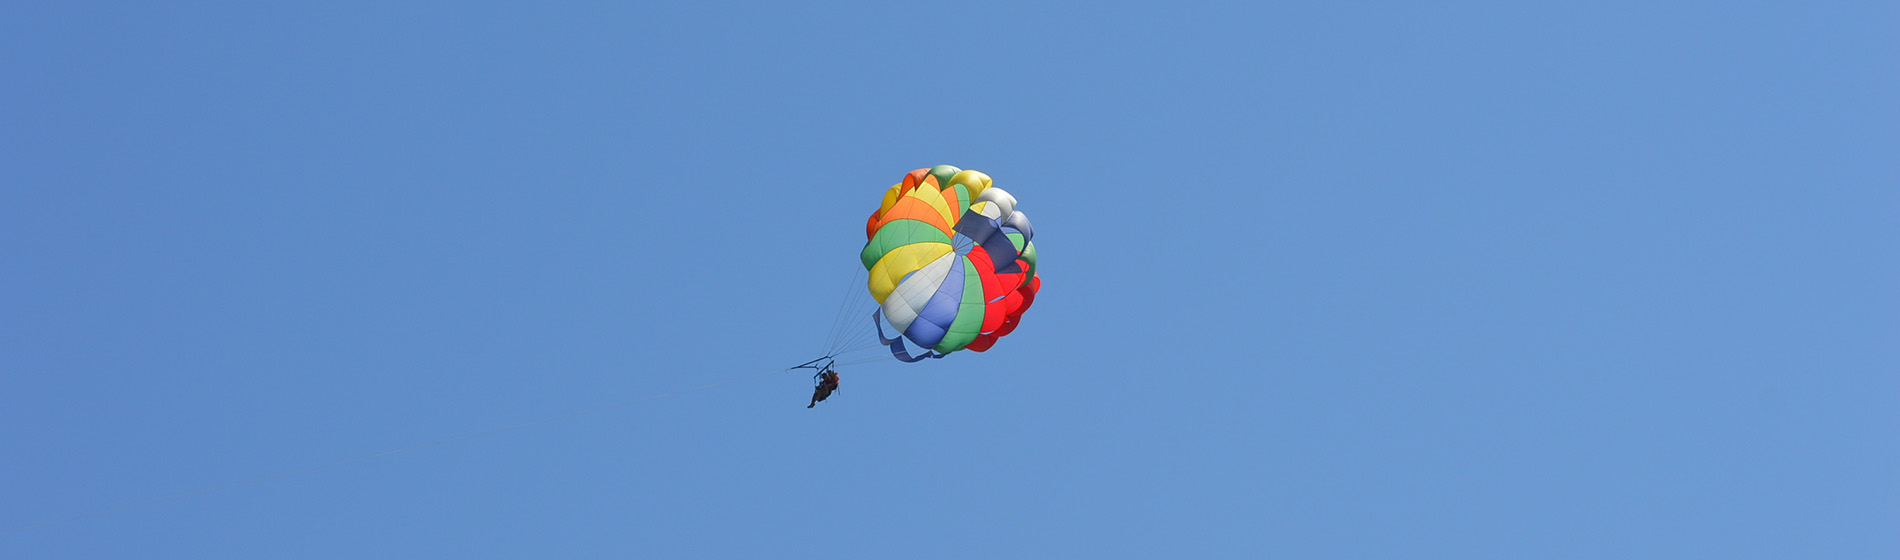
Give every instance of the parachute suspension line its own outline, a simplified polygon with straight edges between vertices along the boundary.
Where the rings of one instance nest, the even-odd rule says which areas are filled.
[[[844,327],[844,317],[853,300],[856,291],[852,289],[852,282],[848,281],[844,295],[834,316],[834,321],[829,331],[825,346],[828,355],[835,346]]]
[[[891,357],[883,353],[866,356],[862,355],[839,362],[833,365],[840,367],[876,363],[890,363]]]
[[[882,350],[876,346],[871,347],[850,349],[836,353],[831,358],[841,360],[855,360],[870,355],[882,356],[885,352],[873,352],[873,350]]]
[[[876,340],[866,340],[871,329],[854,319],[870,309],[878,307],[865,288],[869,271],[861,270],[861,266],[853,266],[858,269],[851,275],[845,287],[846,291],[837,309],[832,328],[828,332],[824,353],[818,358],[788,369],[815,369],[821,372],[842,362],[861,359],[863,351],[876,346]]]
[[[877,349],[881,345],[874,339],[870,339],[868,330],[863,334],[866,341],[855,344],[836,353],[838,355],[844,355]]]
[[[861,271],[854,274],[846,287],[846,297],[834,319],[834,326],[830,334],[826,347],[825,355],[830,356],[841,353],[858,341],[859,331],[862,325],[851,319],[860,315],[867,306],[875,306],[876,302],[870,298],[864,287],[868,277],[868,272]]]
[[[834,354],[855,341],[857,323],[852,318],[858,316],[866,306],[876,306],[877,302],[872,299],[866,288],[868,277],[868,271],[861,270],[854,274],[850,287],[851,298],[849,307],[842,312],[839,318],[842,322],[840,336],[833,346]],[[862,267],[854,262],[856,268]]]
[[[878,339],[870,337],[876,320],[874,317],[871,325],[859,322],[854,322],[855,327],[851,329],[850,334],[847,338],[847,343],[841,346],[837,353],[844,353],[857,350],[874,348],[881,345]]]
[[[852,345],[852,349],[874,349],[885,345],[881,336],[881,327],[879,323],[882,309],[873,309],[868,316],[870,320],[860,325],[855,332],[856,342]]]
[[[869,294],[864,285],[868,279],[868,272],[854,276],[853,285],[849,287],[853,296],[839,317],[844,323],[837,333],[832,344],[827,349],[827,355],[835,356],[874,346],[876,340],[869,338],[872,329],[855,319],[880,306]]]
[[[850,340],[854,343],[862,343],[874,341],[875,339],[870,338],[870,333],[859,319],[865,316],[871,311],[881,309],[880,302],[874,299],[865,285],[868,282],[860,281],[859,292],[862,305],[848,312],[850,314],[846,319],[849,325],[854,325],[850,329]],[[864,278],[868,281],[868,273]]]
[[[842,346],[837,350],[833,352],[833,356],[841,356],[870,351],[884,349],[880,339],[875,336],[873,328],[869,326],[864,326],[854,331],[850,338],[851,342]]]
[[[850,326],[848,318],[853,310],[861,304],[862,274],[854,268],[852,273],[848,278],[845,287],[844,299],[834,318],[834,327],[831,338],[826,345],[827,353],[833,352],[843,343],[846,332]]]
[[[840,340],[837,347],[832,348],[832,353],[844,353],[863,346],[871,334],[855,321],[851,321],[851,327],[845,329],[844,340]],[[856,308],[849,311],[853,317],[863,312],[865,308]]]
[[[865,287],[868,277],[868,271],[861,271],[853,274],[847,287],[847,294],[839,307],[839,313],[834,319],[834,325],[827,337],[827,346],[822,356],[792,369],[820,369],[830,366],[862,364],[886,360],[883,352],[867,355],[866,352],[884,349],[889,345],[881,335],[882,329],[880,323],[881,307],[870,295]],[[930,352],[925,352],[924,356],[941,357]],[[901,356],[909,357],[908,350]],[[858,319],[868,317],[872,321]]]
[[[0,530],[0,536],[8,535],[65,523],[188,498],[289,477],[310,472],[333,468],[403,453],[435,447],[457,442],[619,408],[654,400],[791,371],[794,367],[760,373],[744,375],[702,385],[581,410],[531,421],[465,434],[444,439],[274,474],[195,491],[23,526]]]
[[[881,333],[881,328],[879,324],[881,313],[881,308],[871,310],[869,322],[858,322],[848,338],[851,342],[845,345],[836,353],[841,354],[878,348],[885,345]],[[881,334],[876,337],[872,336],[874,331]]]

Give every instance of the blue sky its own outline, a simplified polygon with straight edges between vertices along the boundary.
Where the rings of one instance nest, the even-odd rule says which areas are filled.
[[[1559,5],[847,4],[544,7],[454,4],[205,5],[13,4],[0,9],[0,528],[19,527],[784,367],[818,354],[882,190],[911,169],[943,163],[989,172],[1035,220],[1044,288],[1021,328],[987,353],[847,368],[842,392],[813,411],[804,374],[771,376],[514,431],[0,537],[4,558],[709,558],[713,557],[1890,558],[1900,554],[1900,290],[1900,104],[1893,4],[1633,3]]]

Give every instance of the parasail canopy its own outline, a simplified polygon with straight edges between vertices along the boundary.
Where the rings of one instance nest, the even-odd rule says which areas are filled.
[[[887,339],[879,326],[879,338],[903,362],[940,357],[963,349],[983,352],[1014,330],[1040,288],[1033,228],[1010,193],[993,185],[992,178],[982,172],[943,165],[913,171],[886,192],[881,205],[866,222],[867,243],[859,255],[868,272],[867,288],[879,307],[877,314],[898,332]],[[921,351],[912,355],[904,345],[906,339]]]

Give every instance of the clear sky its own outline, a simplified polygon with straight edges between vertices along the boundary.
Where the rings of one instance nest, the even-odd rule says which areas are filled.
[[[1896,558],[1900,546],[1900,44],[1895,3],[1495,3],[1437,7],[1385,4],[870,4],[634,3],[649,7],[340,3],[171,6],[14,2],[0,8],[0,531],[784,367],[819,354],[881,192],[911,169],[943,163],[989,172],[1035,221],[1044,289],[1020,328],[987,353],[846,368],[841,392],[812,411],[805,374],[784,374],[196,497],[0,536],[0,558]]]

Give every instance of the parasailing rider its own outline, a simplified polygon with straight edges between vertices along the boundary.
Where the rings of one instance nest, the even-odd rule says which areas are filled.
[[[835,370],[828,367],[814,377],[817,381],[809,408],[815,407],[816,403],[826,400],[832,393],[838,389],[840,374]]]

